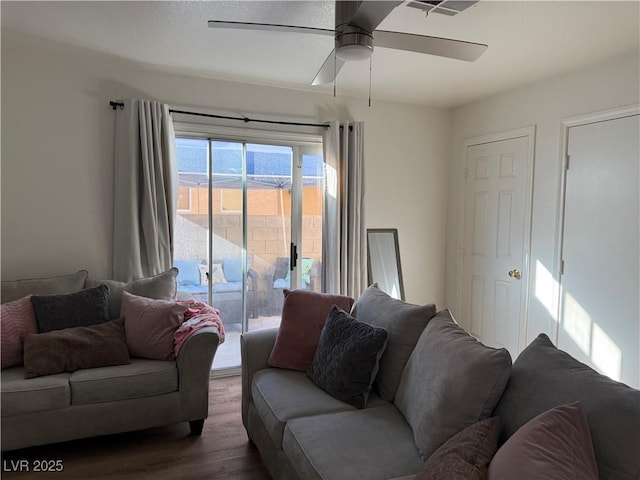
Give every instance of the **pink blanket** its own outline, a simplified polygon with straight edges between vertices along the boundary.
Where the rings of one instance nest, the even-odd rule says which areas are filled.
[[[213,326],[217,327],[219,335],[219,344],[223,343],[225,339],[225,332],[223,323],[219,316],[220,311],[203,302],[191,300],[179,301],[179,303],[186,303],[188,308],[184,315],[184,321],[181,325],[175,332],[173,336],[174,340],[174,352],[177,357],[182,346],[190,336],[200,329],[209,326]]]

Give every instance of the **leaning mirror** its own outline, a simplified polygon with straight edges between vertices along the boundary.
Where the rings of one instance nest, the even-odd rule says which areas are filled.
[[[376,283],[381,290],[393,297],[404,301],[405,297],[403,284],[399,250],[397,229],[367,229],[368,277],[369,284]]]

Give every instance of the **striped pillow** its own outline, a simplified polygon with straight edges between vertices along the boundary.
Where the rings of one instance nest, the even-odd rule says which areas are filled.
[[[34,308],[30,299],[30,295],[19,299],[0,305],[0,345],[1,351],[0,355],[1,359],[0,361],[2,369],[23,364],[23,348],[22,339],[28,334],[32,333],[37,334],[38,330]]]

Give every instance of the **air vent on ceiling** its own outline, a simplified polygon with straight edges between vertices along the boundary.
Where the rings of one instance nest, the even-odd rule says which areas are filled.
[[[443,14],[450,16],[454,16],[475,4],[479,0],[412,0],[407,5],[411,7],[420,9],[430,14],[431,12]]]

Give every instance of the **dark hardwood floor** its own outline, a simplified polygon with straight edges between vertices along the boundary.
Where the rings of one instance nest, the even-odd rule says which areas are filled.
[[[259,457],[257,450],[249,441],[241,421],[241,382],[239,376],[212,379],[210,384],[209,417],[205,423],[202,435],[198,437],[189,436],[188,423],[136,432],[100,437],[2,453],[2,478],[31,479],[43,479],[48,478],[80,480],[91,479],[181,480],[197,479],[252,480],[270,480],[269,476]],[[63,468],[62,473],[11,472],[15,467],[26,466],[31,470],[41,460],[61,461]]]

